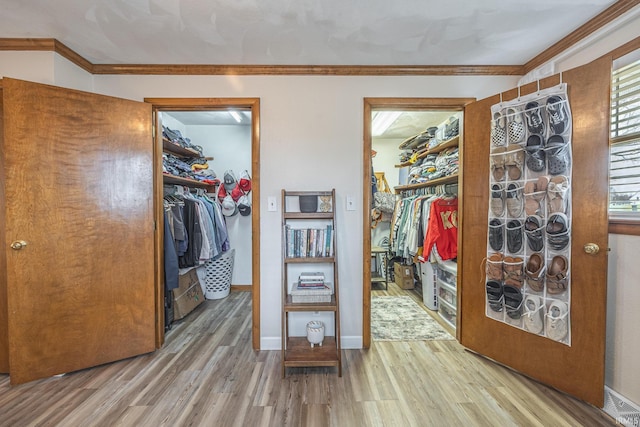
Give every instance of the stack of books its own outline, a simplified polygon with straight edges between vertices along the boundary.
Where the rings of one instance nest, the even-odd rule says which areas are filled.
[[[292,302],[295,303],[314,303],[331,302],[331,296],[333,292],[329,282],[325,281],[324,273],[320,272],[304,272],[300,274],[297,284],[296,282],[291,290]]]

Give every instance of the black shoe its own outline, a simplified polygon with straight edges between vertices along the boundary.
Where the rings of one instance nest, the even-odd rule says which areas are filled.
[[[490,221],[489,226],[489,244],[494,251],[498,252],[502,251],[504,243],[504,225],[501,219],[494,218]]]
[[[549,217],[546,228],[547,242],[548,246],[557,251],[563,250],[568,246],[570,241],[569,226],[569,222],[567,216],[563,213],[554,213]]]
[[[503,300],[504,302],[503,293],[503,287],[501,283],[497,281],[488,281],[486,284],[486,290],[487,298],[489,306],[493,311],[498,312],[503,311]]]
[[[554,134],[563,134],[567,129],[569,124],[569,120],[565,104],[565,100],[559,96],[554,96],[548,97],[546,104],[549,120],[549,124],[551,129]]]
[[[522,248],[523,242],[523,224],[518,220],[512,220],[507,223],[506,229],[507,239],[507,248],[510,253],[514,254],[520,252]]]
[[[522,315],[522,311],[523,297],[521,290],[516,287],[508,285],[504,285],[503,290],[505,311],[508,316],[513,319],[520,319]]]
[[[529,247],[532,251],[539,252],[543,249],[544,245],[543,233],[544,225],[543,221],[541,217],[537,215],[531,215],[526,218],[525,225],[525,232],[527,239],[527,243]]]

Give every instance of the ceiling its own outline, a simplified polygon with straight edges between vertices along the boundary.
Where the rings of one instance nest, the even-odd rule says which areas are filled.
[[[526,2],[517,0],[321,0],[0,0],[0,38],[55,38],[94,64],[351,65],[519,65],[524,64],[614,3],[610,0],[539,0]]]

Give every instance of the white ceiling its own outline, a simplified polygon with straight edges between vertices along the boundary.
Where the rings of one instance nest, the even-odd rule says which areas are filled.
[[[0,0],[0,38],[56,38],[94,64],[238,64],[261,65],[522,65],[615,2],[611,0],[447,0],[112,0]]]

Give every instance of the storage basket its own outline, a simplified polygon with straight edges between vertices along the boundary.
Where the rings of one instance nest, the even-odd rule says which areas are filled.
[[[230,291],[233,270],[235,249],[228,250],[230,251],[225,252],[217,259],[205,263],[205,277],[204,281],[205,287],[205,299],[220,299],[229,295]]]
[[[312,213],[317,211],[318,203],[318,196],[314,195],[300,195],[299,198],[300,211],[304,213]]]

